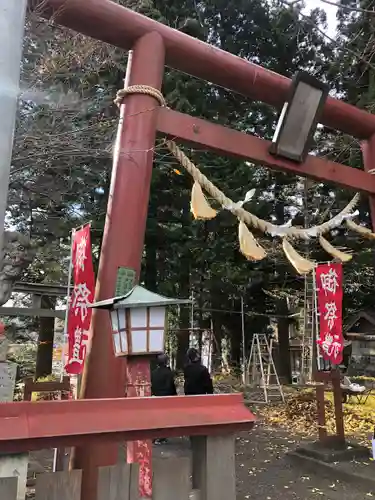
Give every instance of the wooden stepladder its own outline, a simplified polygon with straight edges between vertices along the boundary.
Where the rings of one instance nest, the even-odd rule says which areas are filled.
[[[283,390],[277,373],[272,354],[272,346],[273,340],[265,334],[254,334],[253,337],[251,347],[248,368],[250,388],[257,389],[261,396],[260,400],[253,401],[255,402],[260,402],[269,403],[271,400],[280,399],[284,402],[285,400]]]

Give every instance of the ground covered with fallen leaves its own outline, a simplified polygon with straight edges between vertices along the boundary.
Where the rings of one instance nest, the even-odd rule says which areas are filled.
[[[298,466],[291,463],[287,457],[287,452],[295,449],[300,440],[283,429],[267,426],[260,421],[251,432],[242,433],[236,437],[236,462],[237,500],[314,500],[318,499],[329,500],[364,500],[375,496],[375,491],[358,491],[358,487],[339,482],[334,479],[327,479],[305,472]],[[156,446],[154,450],[154,456],[169,457],[190,455],[190,448],[188,439],[172,439],[165,445]]]
[[[329,500],[364,500],[375,496],[375,491],[359,491],[356,485],[349,485],[333,479],[326,479],[314,474],[309,474],[297,465],[290,462],[287,456],[287,452],[295,449],[300,442],[300,437],[292,431],[290,432],[278,426],[269,426],[260,419],[252,431],[239,434],[236,439],[236,462],[237,500],[314,500],[318,499]],[[166,445],[154,446],[154,457],[190,456],[190,444],[188,439],[171,439]],[[51,450],[45,450],[31,454],[30,477],[37,473],[42,473],[51,469],[53,454]],[[33,491],[31,487],[29,499],[34,499]]]
[[[236,455],[237,475],[237,500],[314,500],[319,498],[326,500],[363,500],[368,498],[375,497],[375,491],[359,491],[355,485],[345,484],[336,480],[323,478],[313,474],[308,474],[296,465],[291,463],[287,457],[286,452],[295,449],[300,440],[293,435],[279,428],[274,428],[259,424],[251,433],[240,435],[237,439]]]
[[[266,423],[279,426],[299,435],[307,437],[317,437],[317,409],[314,391],[304,391],[287,395],[286,404],[281,403],[265,406],[259,406],[258,411]],[[365,404],[348,403],[343,405],[345,431],[348,438],[352,438],[360,443],[368,446],[374,431],[375,423],[375,397],[371,395]],[[328,392],[326,395],[326,423],[328,433],[335,433],[335,419],[334,408],[332,400],[332,394]]]

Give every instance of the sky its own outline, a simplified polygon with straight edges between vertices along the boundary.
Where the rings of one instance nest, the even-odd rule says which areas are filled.
[[[319,0],[305,0],[306,7],[303,12],[308,13],[315,8],[319,8],[325,11],[327,16],[328,29],[327,30],[327,35],[333,37],[335,34],[337,24],[336,17],[337,8],[331,5],[323,3]]]

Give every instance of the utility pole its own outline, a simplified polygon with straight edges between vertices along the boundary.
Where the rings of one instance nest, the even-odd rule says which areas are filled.
[[[1,115],[0,126],[0,263],[2,259],[5,215],[7,203],[10,169],[13,141],[16,114],[19,91],[19,83],[25,19],[27,0],[1,0],[0,7],[0,111]]]
[[[241,327],[242,349],[242,382],[244,386],[246,383],[246,355],[245,334],[245,325],[244,304],[244,299],[242,294],[241,299]]]

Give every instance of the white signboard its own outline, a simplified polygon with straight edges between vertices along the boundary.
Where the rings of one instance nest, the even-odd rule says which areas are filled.
[[[63,375],[64,361],[65,338],[64,337],[64,321],[56,317],[54,327],[54,339],[53,350],[52,373],[53,375],[59,378]]]
[[[15,385],[16,376],[17,368],[17,364],[9,362],[0,362],[0,402],[12,402],[13,400]]]

